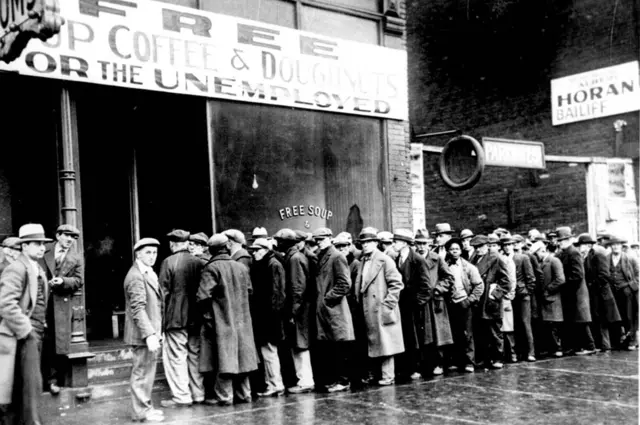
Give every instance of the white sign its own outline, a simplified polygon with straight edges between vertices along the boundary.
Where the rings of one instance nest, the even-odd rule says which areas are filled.
[[[543,142],[538,142],[511,140],[483,137],[482,142],[485,153],[485,165],[523,168],[546,169],[545,161],[544,146]]]
[[[410,160],[410,175],[412,199],[413,225],[414,233],[419,229],[426,229],[426,223],[425,201],[424,180],[424,170],[423,145],[420,143],[411,143]]]
[[[614,115],[640,110],[640,74],[638,61],[623,64],[552,80],[551,85],[552,111],[552,124],[556,125]]]
[[[59,34],[46,42],[32,40],[18,60],[8,65],[0,63],[0,70],[16,71],[26,75],[234,100],[404,120],[408,120],[407,59],[405,51],[344,40],[150,0],[61,0],[61,14],[66,21]]]

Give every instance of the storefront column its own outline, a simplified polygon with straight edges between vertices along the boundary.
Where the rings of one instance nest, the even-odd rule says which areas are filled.
[[[69,360],[69,369],[67,373],[67,384],[71,387],[86,387],[88,382],[87,359],[93,357],[92,353],[88,352],[88,345],[86,337],[86,320],[84,286],[70,296],[54,296],[54,300],[56,339],[56,352],[67,356]],[[75,103],[68,88],[62,87],[60,98],[61,128],[61,153],[60,170],[61,214],[63,222],[78,227],[82,235],[81,215],[77,210],[80,203],[80,193],[78,181],[79,156],[77,130],[77,121]],[[83,240],[81,236],[76,247],[78,253],[83,257]]]

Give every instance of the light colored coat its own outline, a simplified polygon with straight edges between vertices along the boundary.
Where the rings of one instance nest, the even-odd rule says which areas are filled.
[[[402,278],[392,259],[376,249],[370,256],[367,274],[363,275],[365,260],[362,261],[358,268],[354,286],[354,293],[357,301],[362,307],[368,343],[368,355],[373,358],[392,355],[404,352],[404,344],[398,303],[400,291],[403,287]]]
[[[38,290],[38,275],[25,255],[21,254],[18,259],[5,268],[0,278],[0,404],[11,404],[12,394],[17,340],[26,338],[32,330],[30,317],[35,307]],[[48,286],[45,273],[40,266],[39,271],[44,283],[45,306],[47,302]]]
[[[139,345],[146,345],[145,339],[154,333],[160,338],[162,325],[163,297],[162,290],[158,283],[148,278],[143,274],[138,266],[137,262],[135,262],[124,279],[125,303],[125,317],[124,340],[125,344],[134,346]]]

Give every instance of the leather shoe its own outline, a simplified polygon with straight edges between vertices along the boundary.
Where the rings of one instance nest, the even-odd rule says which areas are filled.
[[[527,361],[530,362],[535,362],[536,360],[537,359],[533,356],[531,355],[527,357]]]
[[[260,392],[256,394],[260,397],[276,397],[280,396],[284,394],[284,389],[271,389],[264,392]]]
[[[377,382],[379,386],[388,386],[393,384],[394,383],[394,379],[392,378],[388,378],[386,379],[381,379]]]
[[[314,390],[314,386],[300,386],[296,385],[287,389],[287,392],[291,394],[298,394],[311,392]]]
[[[54,395],[58,395],[60,393],[61,389],[57,384],[53,383],[51,385],[50,383],[49,390],[50,394]]]
[[[474,371],[474,366],[472,365],[467,365],[466,367],[465,365],[464,371],[468,373],[473,373]]]
[[[169,408],[185,407],[189,407],[193,404],[191,403],[179,403],[171,399],[167,399],[169,400],[161,400],[160,403],[162,407]]]
[[[503,363],[499,361],[494,361],[496,362],[492,362],[490,366],[493,369],[502,369],[503,367]]]

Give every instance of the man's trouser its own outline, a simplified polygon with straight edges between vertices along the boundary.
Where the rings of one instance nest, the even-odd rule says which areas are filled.
[[[193,402],[200,402],[204,400],[204,390],[203,377],[198,369],[199,363],[200,343],[200,339],[197,335],[189,336],[187,330],[169,330],[165,332],[163,348],[163,364],[168,383],[172,392],[173,400],[178,403],[189,404]]]
[[[138,346],[134,346],[132,351],[133,357],[133,362],[130,383],[133,411],[132,420],[138,420],[144,419],[152,408],[151,395],[156,373],[156,359],[157,353],[150,351],[145,344]]]

